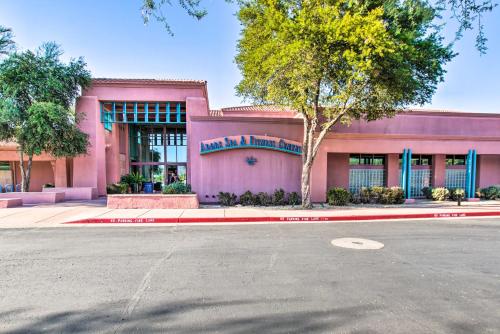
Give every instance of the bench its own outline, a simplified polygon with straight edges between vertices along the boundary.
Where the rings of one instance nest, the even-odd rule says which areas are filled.
[[[0,198],[0,209],[5,208],[10,208],[15,207],[22,206],[22,199],[20,198]]]

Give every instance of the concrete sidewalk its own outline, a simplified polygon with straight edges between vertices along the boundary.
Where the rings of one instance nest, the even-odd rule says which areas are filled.
[[[433,202],[421,201],[413,204],[394,206],[366,205],[360,205],[349,207],[333,207],[318,205],[310,210],[303,210],[298,208],[264,207],[236,207],[226,208],[218,206],[204,206],[199,209],[180,209],[176,210],[168,209],[108,209],[104,198],[96,201],[78,202],[67,202],[49,205],[26,206],[0,210],[0,228],[29,228],[84,225],[89,224],[111,224],[192,223],[226,223],[247,222],[342,221],[393,219],[434,218],[496,216],[500,217],[500,201],[465,202],[459,207],[453,202]]]

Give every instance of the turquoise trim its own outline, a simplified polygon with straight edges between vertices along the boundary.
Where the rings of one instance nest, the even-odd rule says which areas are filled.
[[[159,105],[158,101],[155,105],[155,122],[158,123],[159,123]]]
[[[112,104],[112,122],[115,122],[116,120],[116,104],[114,101]]]
[[[170,117],[171,111],[170,102],[167,102],[166,107],[166,123],[170,123]]]
[[[473,159],[472,166],[472,172],[471,191],[471,198],[473,198],[475,197],[476,189],[476,180],[477,172],[476,168],[477,166],[477,152],[474,148],[473,152],[472,161]]]
[[[123,123],[127,123],[127,104],[125,101],[123,104]]]
[[[138,121],[138,103],[136,102],[134,102],[134,123],[137,123]]]
[[[407,151],[407,187],[406,192],[407,190],[407,197],[405,198],[410,199],[411,197],[411,175],[412,157],[412,151],[413,150],[409,149]]]
[[[176,121],[177,123],[181,123],[181,116],[180,118],[181,110],[181,104],[179,103],[177,103],[176,110]]]
[[[144,108],[145,114],[144,123],[149,123],[149,119],[148,121],[149,115],[149,104],[147,103],[145,103],[145,108],[144,106],[145,110]]]

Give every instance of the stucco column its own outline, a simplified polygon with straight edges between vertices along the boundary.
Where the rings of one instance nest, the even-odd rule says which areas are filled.
[[[387,154],[386,169],[386,173],[387,187],[393,187],[400,186],[400,180],[399,159],[399,154]]]
[[[105,152],[106,156],[106,183],[116,183],[120,181],[120,175],[121,177],[120,168],[120,129],[118,124],[113,124],[111,132],[105,130],[106,144],[106,148]]]
[[[67,187],[67,169],[66,158],[61,158],[51,162],[52,167],[54,176],[54,183],[55,187]]]
[[[188,97],[186,100],[186,106],[187,116],[186,120],[187,150],[187,174],[188,182],[191,184],[192,190],[199,193],[199,199],[204,200],[201,196],[200,191],[202,191],[201,166],[201,161],[199,151],[199,140],[194,138],[200,135],[192,133],[191,116],[209,116],[208,102],[205,98],[197,97]]]
[[[106,195],[106,170],[105,147],[105,139],[104,128],[100,121],[99,108],[99,102],[97,96],[83,96],[78,99],[76,108],[77,112],[85,113],[85,117],[79,125],[80,129],[89,135],[89,140],[90,144],[88,148],[88,154],[84,156],[79,156],[74,158],[73,169],[73,187],[97,187],[99,195]]]
[[[327,180],[327,153],[321,147],[313,163],[312,169],[311,182],[311,187],[312,201],[317,203],[320,202],[326,202]]]
[[[432,186],[435,187],[444,187],[445,185],[446,169],[446,156],[443,154],[437,154],[433,156],[432,169]]]

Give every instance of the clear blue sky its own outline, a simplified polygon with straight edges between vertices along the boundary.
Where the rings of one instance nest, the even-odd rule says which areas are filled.
[[[222,0],[205,0],[209,15],[199,22],[187,16],[180,10],[170,10],[169,20],[176,36],[171,37],[160,24],[153,22],[145,26],[140,15],[140,0],[0,0],[0,24],[13,29],[19,49],[33,49],[45,41],[55,41],[63,46],[66,57],[84,56],[94,77],[203,79],[208,81],[210,104],[212,109],[245,104],[235,94],[234,87],[240,79],[240,74],[234,62],[235,50],[240,28],[234,13],[237,7],[227,4]],[[487,16],[485,22],[489,50],[485,56],[480,56],[474,47],[474,34],[470,33],[455,46],[459,54],[447,68],[448,72],[444,83],[440,84],[431,105],[424,107],[470,111],[500,113],[500,7],[495,12]],[[453,27],[449,27],[448,34],[451,38]]]

